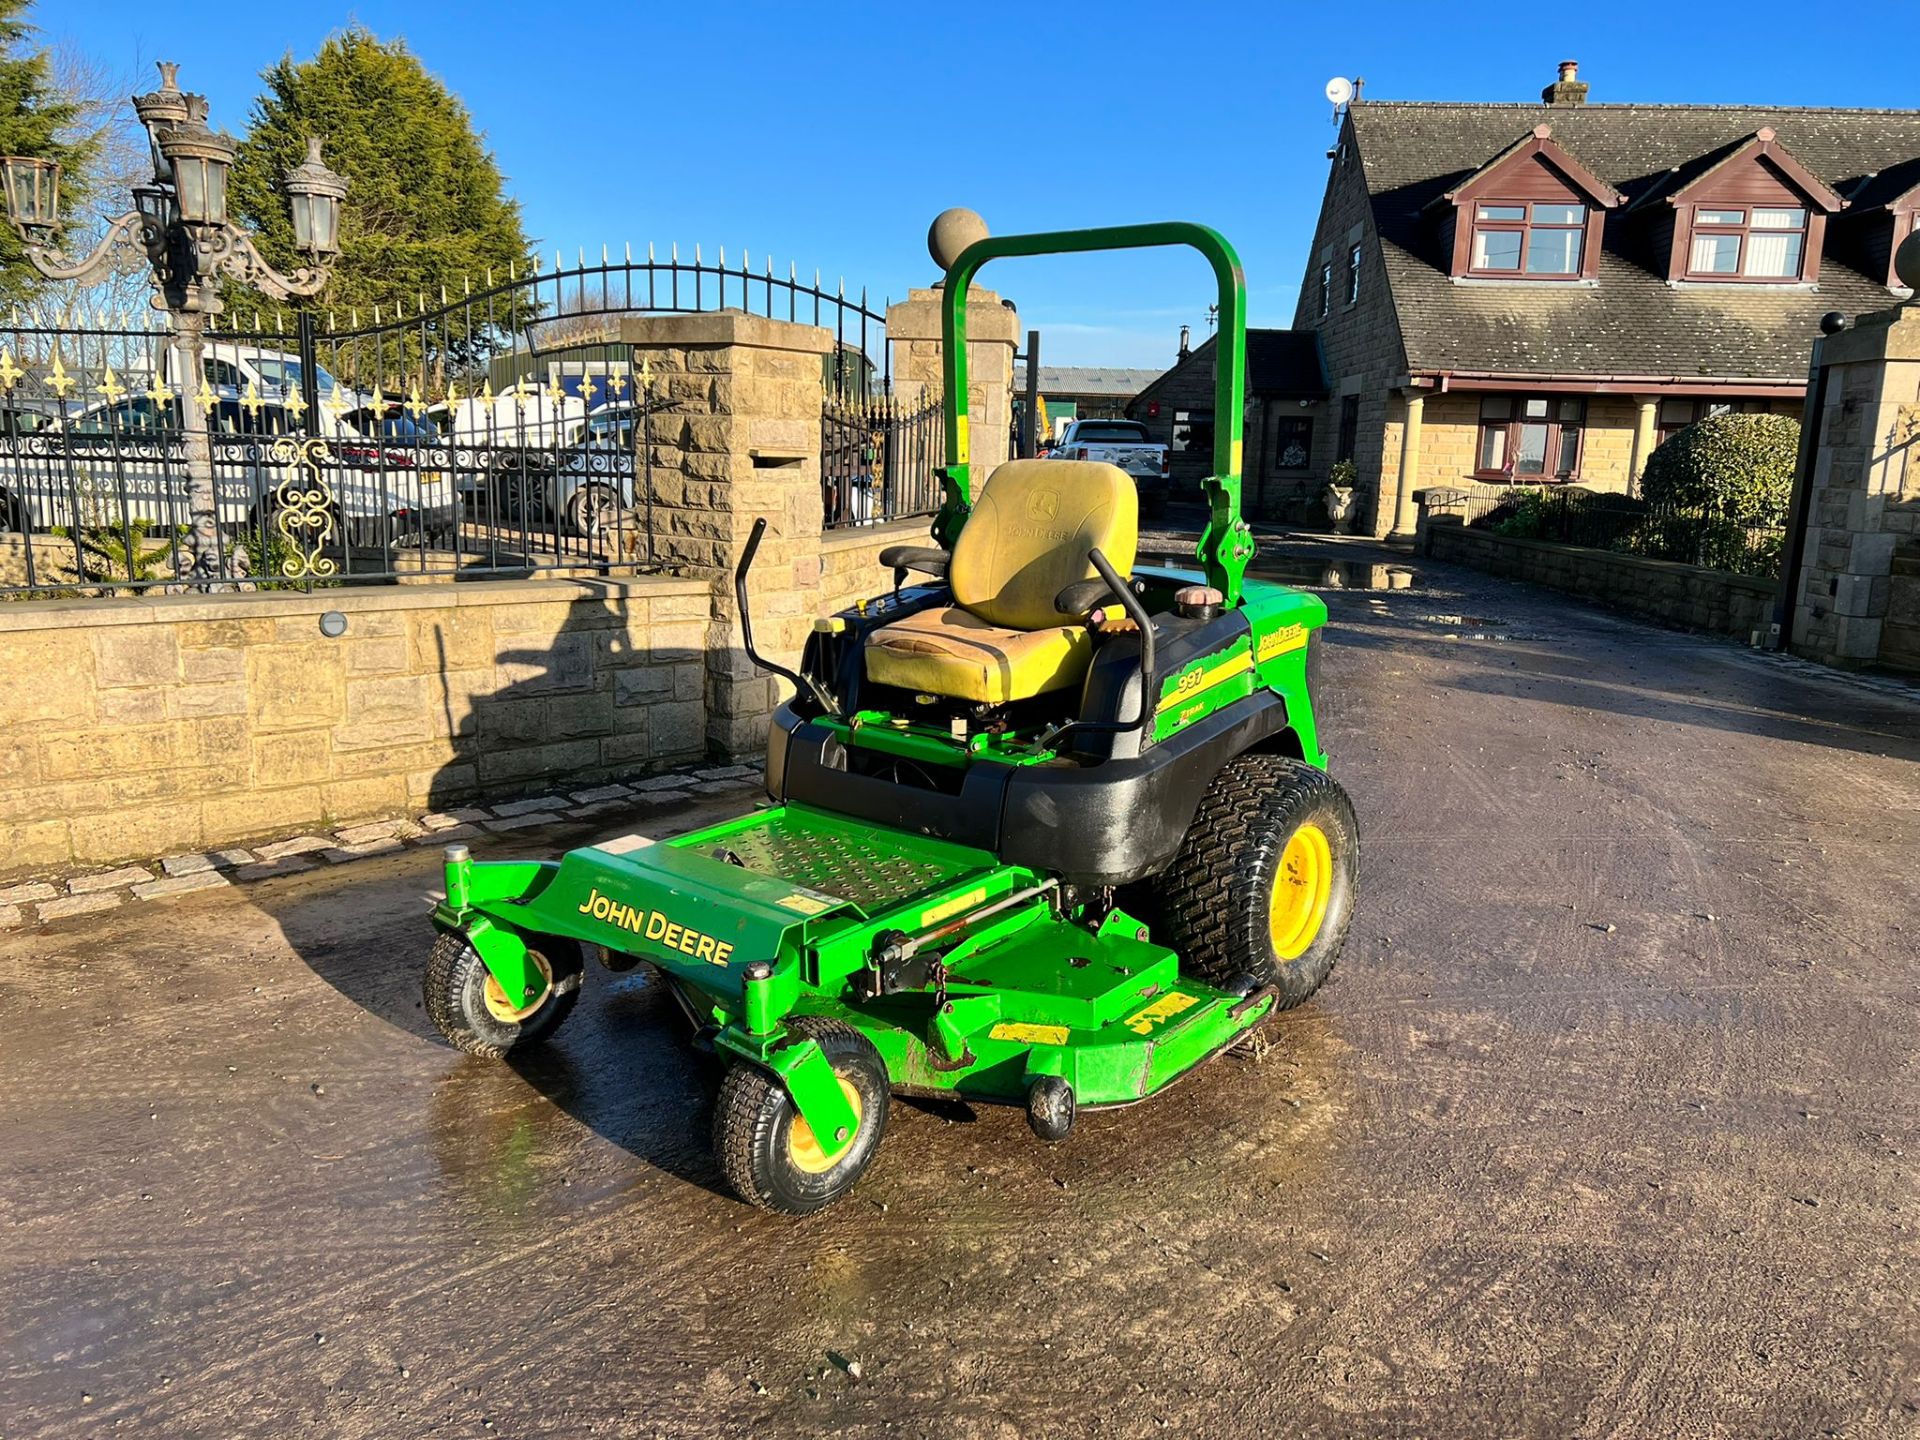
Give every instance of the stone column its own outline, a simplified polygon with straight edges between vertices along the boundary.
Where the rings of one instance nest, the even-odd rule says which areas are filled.
[[[971,476],[976,491],[993,469],[1010,457],[1013,360],[1019,337],[1019,316],[993,292],[976,287],[969,294],[967,310]],[[942,290],[911,289],[907,300],[888,307],[886,323],[888,340],[893,346],[894,393],[911,400],[926,392],[937,397],[942,389]]]
[[[1392,534],[1393,538],[1411,538],[1417,528],[1413,494],[1418,483],[1425,395],[1423,391],[1410,391],[1405,400],[1405,414],[1399,458],[1397,486]]]
[[[1862,316],[1853,328],[1823,341],[1829,379],[1810,479],[1812,489],[1791,638],[1794,652],[1837,665],[1866,665],[1881,659],[1884,641],[1904,642],[1904,613],[1892,616],[1894,634],[1887,634],[1895,587],[1896,555],[1920,555],[1915,536],[1920,524],[1920,329],[1920,307],[1909,305]]]
[[[1628,478],[1628,495],[1639,494],[1639,483],[1648,460],[1657,444],[1657,417],[1659,398],[1652,396],[1636,396],[1635,401],[1637,406],[1636,421]]]
[[[749,589],[757,648],[783,665],[797,663],[820,590],[820,540],[823,518],[820,461],[824,360],[835,340],[826,329],[730,312],[624,317],[619,339],[635,348],[634,365],[650,360],[658,394],[676,402],[676,409],[654,417],[654,527],[659,557],[710,583],[710,609],[704,639],[708,753],[724,757],[762,751],[771,712],[786,686],[761,672],[745,656],[732,578],[756,518],[765,517],[770,526],[756,558]]]

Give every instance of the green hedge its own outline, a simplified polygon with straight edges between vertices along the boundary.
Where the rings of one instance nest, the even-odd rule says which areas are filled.
[[[1778,526],[1785,520],[1800,440],[1800,423],[1790,417],[1761,414],[1726,414],[1707,418],[1679,432],[1651,454],[1641,481],[1641,493],[1654,507],[1695,510],[1747,525]]]

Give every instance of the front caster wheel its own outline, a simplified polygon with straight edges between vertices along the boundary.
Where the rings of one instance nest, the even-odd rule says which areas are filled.
[[[545,1041],[558,1029],[577,1001],[582,967],[578,947],[567,941],[551,941],[551,954],[530,950],[529,954],[549,985],[531,1005],[515,1007],[465,938],[445,933],[438,938],[428,959],[423,988],[424,1007],[438,1030],[454,1047],[479,1058],[502,1059],[512,1052],[527,1050]]]
[[[779,1080],[768,1071],[745,1061],[733,1061],[723,1079],[715,1111],[712,1146],[729,1185],[748,1203],[790,1215],[812,1214],[839,1199],[852,1188],[874,1157],[887,1123],[890,1093],[885,1064],[872,1044],[851,1025],[819,1017],[801,1017],[788,1024],[793,1033],[816,1040],[830,1063],[858,1121],[851,1143],[829,1159]]]
[[[1070,1084],[1061,1077],[1042,1076],[1029,1089],[1027,1101],[1027,1118],[1031,1129],[1043,1142],[1056,1143],[1067,1138],[1074,1124],[1076,1108],[1074,1092]]]

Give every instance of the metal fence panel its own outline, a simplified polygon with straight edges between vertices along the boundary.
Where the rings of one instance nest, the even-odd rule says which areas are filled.
[[[673,408],[617,333],[619,316],[732,308],[828,329],[836,339],[821,376],[823,434],[840,444],[828,512],[846,524],[867,495],[878,519],[938,508],[939,414],[894,407],[883,309],[800,276],[696,251],[692,260],[624,257],[483,278],[480,284],[362,314],[290,316],[206,333],[200,376],[182,375],[167,331],[73,327],[0,329],[0,597],[117,593],[178,586],[187,555],[189,444],[186,406],[205,419],[225,582],[253,587],[590,568],[644,570],[655,566],[656,416]],[[876,458],[859,469],[847,439],[857,427],[879,435]]]

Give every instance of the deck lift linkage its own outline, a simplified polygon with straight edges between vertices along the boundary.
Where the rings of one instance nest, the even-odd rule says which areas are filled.
[[[546,861],[479,862],[452,846],[425,981],[426,1009],[451,1044],[495,1059],[550,1038],[573,1006],[591,960],[617,971],[650,963],[694,1024],[696,1043],[727,1062],[713,1121],[717,1162],[745,1201],[798,1215],[842,1197],[874,1158],[893,1092],[1022,1105],[1040,1137],[1063,1140],[1081,1109],[1125,1105],[1151,1096],[1317,989],[1339,955],[1354,901],[1359,842],[1351,805],[1326,769],[1308,683],[1327,610],[1317,597],[1245,576],[1255,545],[1240,510],[1245,354],[1245,283],[1236,253],[1216,231],[1182,221],[996,238],[968,211],[946,211],[928,237],[942,269],[946,460],[932,546],[891,546],[879,556],[893,583],[873,598],[816,621],[796,671],[754,649],[745,581],[768,522],[757,520],[734,579],[748,655],[794,687],[771,724],[765,781],[771,806],[665,841],[629,834]],[[994,259],[1164,246],[1198,249],[1218,280],[1217,428],[1196,566],[1138,562],[1137,504],[1130,478],[1113,466],[1064,460],[1007,461],[976,485],[969,438],[966,300],[977,271]]]

